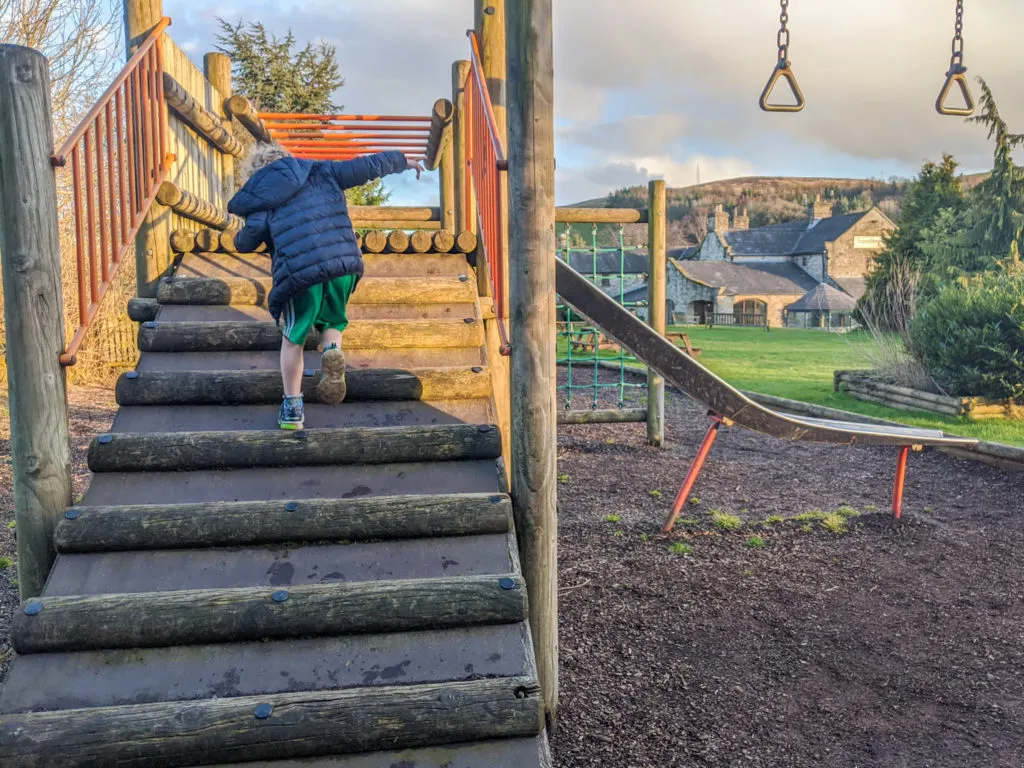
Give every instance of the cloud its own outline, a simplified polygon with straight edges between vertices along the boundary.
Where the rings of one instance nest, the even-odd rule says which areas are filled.
[[[923,161],[951,150],[968,170],[988,168],[992,150],[982,128],[935,114],[934,103],[948,68],[954,4],[949,0],[819,0],[790,5],[791,59],[808,104],[799,114],[762,114],[756,100],[776,61],[778,4],[764,0],[643,0],[555,0],[554,7],[559,199],[571,201],[663,174],[672,183],[692,183],[699,161],[702,180],[729,173],[793,173],[887,175],[913,173]],[[165,9],[175,20],[170,34],[196,56],[213,47],[214,16],[259,20],[282,33],[290,27],[300,41],[323,38],[335,45],[346,83],[337,97],[350,111],[377,113],[425,113],[435,99],[451,93],[451,62],[469,54],[464,31],[473,24],[472,0],[311,0],[307,2],[166,0]],[[1024,24],[1024,5],[1017,0],[988,0],[969,5],[965,18],[966,63],[971,77],[981,74],[990,83],[1011,126],[1024,126],[1024,93],[1017,87],[1021,74],[1016,36]],[[421,197],[422,184],[407,191]]]

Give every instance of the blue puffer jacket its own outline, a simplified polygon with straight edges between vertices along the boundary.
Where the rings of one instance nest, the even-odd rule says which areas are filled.
[[[277,321],[289,299],[312,286],[344,275],[363,274],[363,262],[349,215],[344,191],[388,174],[404,171],[408,165],[402,152],[386,152],[340,162],[303,160],[289,157],[278,160],[256,172],[229,202],[229,212],[246,218],[245,228],[234,238],[240,252],[251,252],[266,242],[273,255],[273,287],[268,299],[269,311]]]

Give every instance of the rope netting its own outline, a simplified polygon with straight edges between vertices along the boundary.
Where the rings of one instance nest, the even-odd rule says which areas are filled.
[[[647,369],[599,328],[561,302],[559,297],[557,307],[557,363],[565,369],[565,376],[560,378],[558,389],[563,396],[565,410],[606,407],[646,407],[646,380],[635,375]],[[647,256],[626,249],[623,225],[590,225],[590,233],[580,233],[581,225],[558,224],[558,256],[632,312],[647,305]]]

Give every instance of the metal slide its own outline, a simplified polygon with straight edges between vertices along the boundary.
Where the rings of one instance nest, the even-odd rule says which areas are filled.
[[[562,298],[685,394],[707,406],[709,410],[728,423],[782,439],[823,443],[910,446],[932,446],[970,448],[977,444],[977,440],[946,435],[942,431],[907,427],[893,427],[818,419],[784,414],[765,407],[750,399],[656,332],[564,262],[558,259],[556,270],[556,289]]]

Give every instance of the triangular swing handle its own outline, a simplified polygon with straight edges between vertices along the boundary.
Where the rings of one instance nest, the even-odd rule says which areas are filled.
[[[781,60],[774,70],[761,95],[759,103],[761,109],[767,112],[799,112],[805,107],[805,99],[788,62]],[[796,100],[796,104],[769,104],[768,99],[780,78],[784,79],[788,84]]]
[[[940,115],[968,117],[974,114],[975,108],[975,102],[970,90],[966,75],[966,67],[959,65],[953,65],[947,74],[947,78],[936,102],[936,110]],[[945,103],[954,84],[958,85],[964,98],[966,108],[955,108],[947,107]]]

